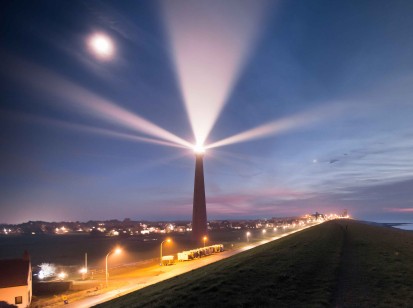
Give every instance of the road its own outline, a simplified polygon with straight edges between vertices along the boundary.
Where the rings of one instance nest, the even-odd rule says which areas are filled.
[[[267,243],[292,234],[313,226],[313,225],[291,231],[287,233],[254,243],[235,250],[225,251],[221,253],[198,259],[192,261],[180,262],[172,266],[162,266],[160,273],[155,276],[147,276],[136,278],[128,278],[124,280],[127,281],[127,285],[114,289],[108,291],[104,293],[90,296],[64,306],[68,308],[80,308],[89,307],[108,301],[112,299],[140,289],[190,271],[232,256],[237,254]]]

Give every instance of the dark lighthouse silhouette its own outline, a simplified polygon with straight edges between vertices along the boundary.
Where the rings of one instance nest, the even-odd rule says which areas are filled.
[[[203,149],[194,152],[196,157],[195,170],[194,190],[193,205],[192,228],[192,236],[194,241],[202,241],[203,237],[207,235],[207,219],[206,208],[205,187],[204,182],[203,159],[204,153]]]

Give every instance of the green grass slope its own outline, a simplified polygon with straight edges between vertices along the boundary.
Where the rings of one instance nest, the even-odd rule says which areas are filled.
[[[100,305],[99,307],[241,307],[355,307],[376,307],[413,306],[413,234],[405,231],[373,226],[355,221],[331,221],[285,238],[275,241],[183,275],[165,281]]]

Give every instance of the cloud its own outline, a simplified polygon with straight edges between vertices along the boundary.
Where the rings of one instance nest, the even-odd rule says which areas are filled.
[[[413,213],[413,208],[385,208],[384,210],[389,212],[404,213]]]

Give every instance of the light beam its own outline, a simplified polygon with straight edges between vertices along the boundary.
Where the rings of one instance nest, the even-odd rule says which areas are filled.
[[[134,142],[142,142],[155,144],[159,145],[172,147],[183,148],[187,149],[187,147],[182,145],[162,140],[146,137],[120,132],[114,130],[86,125],[77,123],[73,123],[60,120],[52,119],[45,117],[26,114],[18,114],[11,112],[5,112],[8,118],[13,117],[15,119],[42,125],[47,125],[61,128],[71,130],[83,132],[105,136],[119,139],[128,140]]]
[[[162,140],[180,145],[187,148],[192,148],[192,145],[187,141],[166,130],[144,118],[121,107],[115,103],[94,93],[59,75],[35,64],[28,63],[17,59],[13,76],[20,81],[22,81],[35,90],[47,95],[49,99],[54,99],[53,106],[57,106],[73,111],[73,106],[77,107],[76,112],[80,110],[86,114],[136,131]]]
[[[300,128],[317,122],[330,117],[337,115],[341,109],[338,105],[332,105],[328,107],[323,106],[311,111],[303,113],[279,120],[269,122],[251,129],[226,138],[208,145],[205,147],[206,149],[224,146],[228,145],[267,137],[285,132],[291,130]]]
[[[268,0],[201,0],[195,1],[187,0],[163,1],[164,14],[172,48],[172,53],[180,86],[186,109],[197,144],[204,144],[220,113],[223,108],[256,40]]]

